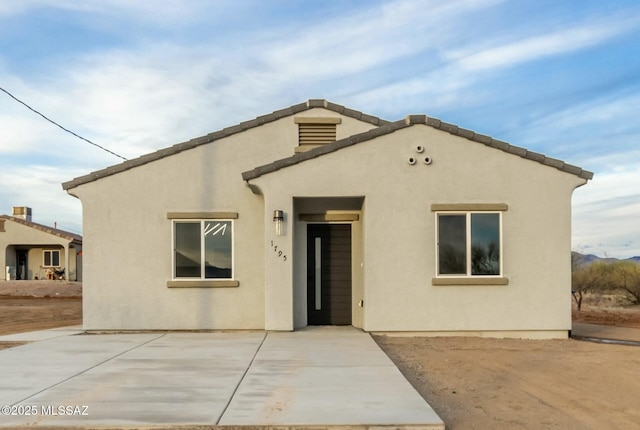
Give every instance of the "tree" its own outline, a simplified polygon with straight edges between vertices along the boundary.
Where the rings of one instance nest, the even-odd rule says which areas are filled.
[[[640,265],[630,261],[619,261],[611,265],[611,286],[621,292],[623,300],[635,305],[640,305]]]
[[[492,241],[484,246],[477,244],[473,244],[471,250],[472,274],[493,275],[499,274],[500,259],[499,254],[499,246],[497,242]]]
[[[585,293],[592,292],[604,289],[608,287],[610,281],[611,265],[599,262],[584,266],[579,266],[577,260],[572,254],[572,295],[576,303],[578,311],[580,311]]]

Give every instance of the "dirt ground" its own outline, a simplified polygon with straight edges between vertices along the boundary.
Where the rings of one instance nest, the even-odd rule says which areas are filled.
[[[572,313],[573,321],[577,322],[597,324],[612,325],[640,328],[640,307],[621,304],[616,296],[612,295],[602,295],[588,294],[584,299],[580,313],[573,302]]]
[[[376,340],[416,389],[429,403],[444,421],[448,430],[467,429],[640,429],[640,384],[638,380],[640,365],[640,347],[611,345],[568,340],[524,340],[469,338],[405,338],[377,336]]]
[[[444,421],[448,430],[467,429],[640,429],[640,347],[611,345],[570,340],[529,340],[462,338],[408,338],[376,336],[376,340],[416,389],[429,403]],[[573,321],[640,328],[640,307],[622,306],[610,297],[586,297],[581,311],[573,310]]]
[[[53,328],[65,326],[82,324],[82,284],[77,282],[43,281],[0,281],[0,335]],[[0,350],[17,344],[14,344],[0,341]]]
[[[611,345],[568,340],[523,340],[468,338],[421,338],[374,336],[376,340],[416,389],[440,415],[449,430],[466,429],[640,429],[640,384],[638,370],[640,366],[640,347]],[[0,335],[82,323],[81,284],[56,281],[37,281],[30,283],[0,282]],[[640,309],[620,306],[609,300],[586,299],[581,313],[574,312],[574,319],[583,322],[640,327]],[[0,343],[0,349],[16,346],[21,343]]]
[[[55,281],[42,280],[32,281],[28,280],[26,281],[0,281],[0,297],[10,296],[13,297],[35,297],[39,298],[54,297],[67,297],[82,298],[82,282],[77,282]]]

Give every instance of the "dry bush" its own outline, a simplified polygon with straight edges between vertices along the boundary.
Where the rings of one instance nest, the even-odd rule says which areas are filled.
[[[601,292],[609,287],[611,272],[611,265],[604,263],[594,263],[587,266],[583,266],[578,268],[574,267],[572,274],[572,294],[577,306],[577,311],[581,310],[585,294],[590,293]]]
[[[640,305],[640,265],[629,261],[622,261],[611,264],[610,277],[611,286],[617,290],[624,301],[630,304],[636,305]]]

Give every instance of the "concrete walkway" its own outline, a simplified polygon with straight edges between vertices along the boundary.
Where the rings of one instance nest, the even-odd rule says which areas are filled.
[[[621,327],[613,326],[573,322],[572,333],[571,332],[573,338],[583,340],[593,340],[610,341],[610,343],[620,343],[640,346],[640,328]]]
[[[0,407],[9,405],[9,412],[22,415],[0,415],[0,426],[32,425],[70,427],[95,426],[134,427],[163,425],[292,426],[390,426],[420,429],[444,428],[443,422],[406,380],[368,334],[350,327],[321,327],[288,333],[274,332],[155,333],[78,335],[75,329],[59,329],[20,335],[0,336],[0,341],[33,340],[30,344],[0,351]]]

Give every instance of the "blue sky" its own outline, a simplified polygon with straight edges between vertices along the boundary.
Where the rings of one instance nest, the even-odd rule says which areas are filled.
[[[82,0],[0,0],[0,86],[67,128],[130,159],[311,98],[324,98],[392,121],[411,113],[423,113],[559,159],[595,172],[595,178],[573,195],[573,249],[623,259],[640,253],[640,1],[563,0],[316,1]],[[34,221],[81,233],[82,203],[62,191],[60,183],[122,161],[56,128],[0,92],[0,213],[10,213],[12,205],[33,207]]]

